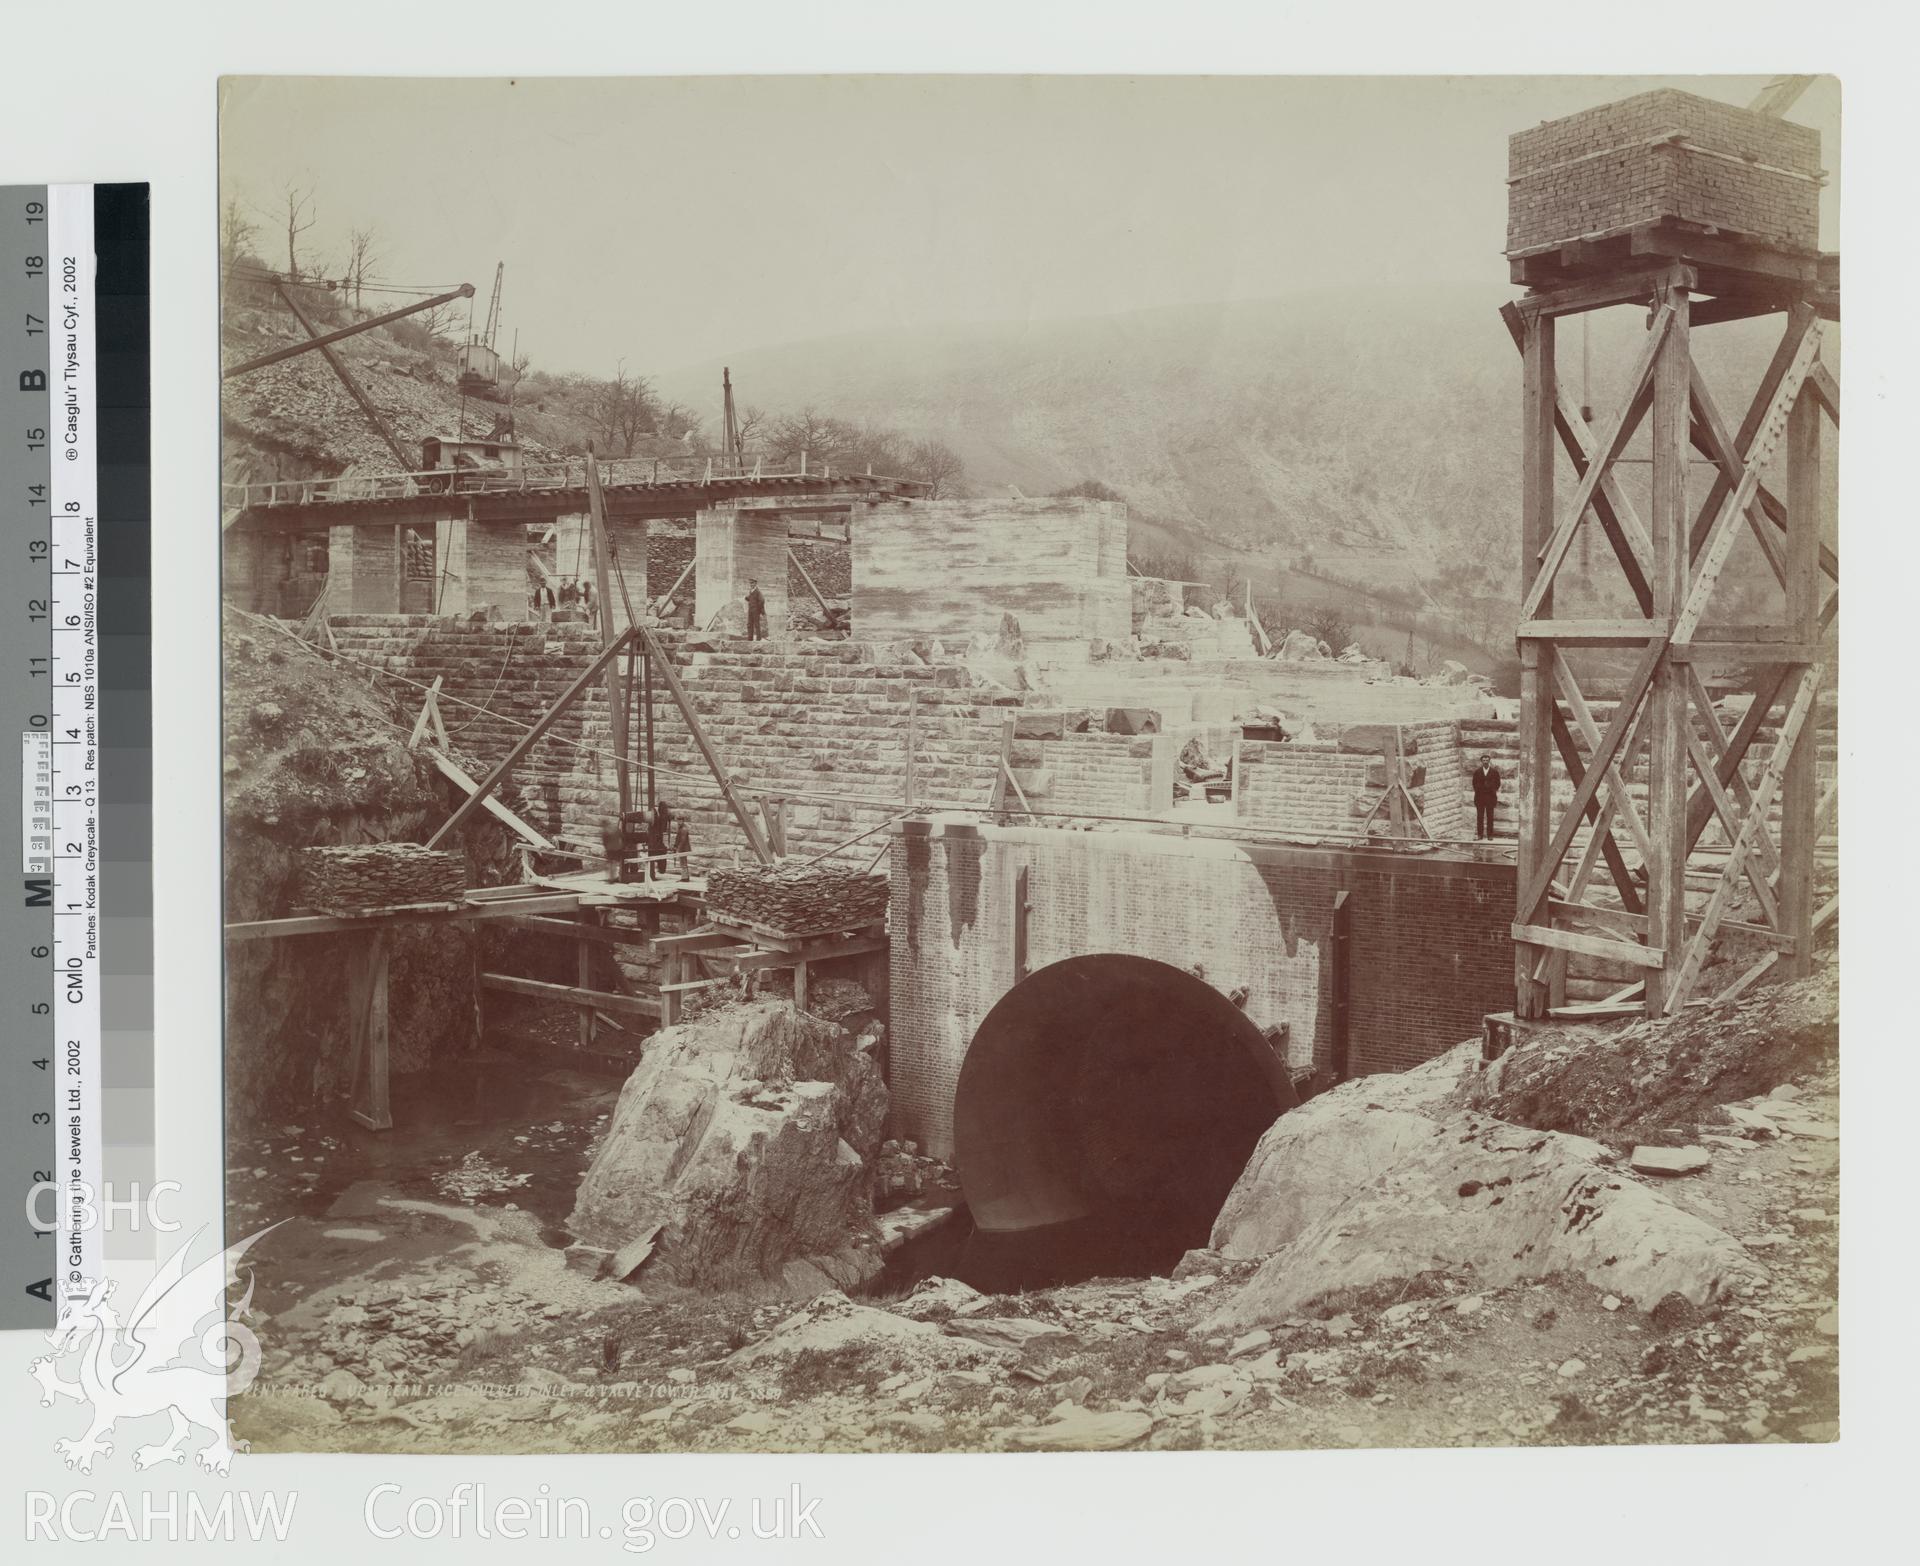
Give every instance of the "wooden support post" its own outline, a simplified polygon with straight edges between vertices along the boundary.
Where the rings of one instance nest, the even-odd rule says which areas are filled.
[[[1258,649],[1263,656],[1272,652],[1272,645],[1264,626],[1257,614],[1251,600],[1251,580],[1249,576],[1246,583],[1245,610],[1247,619],[1254,634]]]
[[[988,807],[990,813],[997,814],[1004,810],[1007,791],[1012,776],[1010,763],[1013,731],[1015,720],[1009,715],[1002,724],[999,764],[995,772]]]
[[[1029,922],[1032,909],[1030,877],[1030,866],[1022,865],[1016,871],[1014,883],[1013,967],[1015,984],[1027,978],[1031,971],[1029,939]]]
[[[610,665],[630,632],[624,632],[585,669],[516,743],[506,756],[430,838],[425,847],[436,848],[481,806],[511,769],[573,704],[588,685]]]
[[[915,809],[916,777],[915,753],[917,749],[917,720],[918,686],[911,686],[908,692],[907,725],[905,747],[904,808],[909,811]]]
[[[1662,648],[1649,691],[1648,834],[1652,851],[1647,868],[1648,949],[1661,957],[1663,966],[1649,970],[1646,994],[1649,1014],[1662,1012],[1686,942],[1687,789],[1689,762],[1689,698],[1684,669]],[[1691,402],[1690,297],[1685,287],[1670,287],[1663,302],[1673,314],[1654,366],[1649,436],[1651,463],[1649,522],[1653,546],[1653,628],[1668,636],[1687,599],[1691,556],[1686,481],[1690,447],[1689,424]]]
[[[664,612],[664,606],[675,598],[680,588],[694,571],[694,562],[689,562],[669,589],[661,596],[652,600],[653,612],[657,614]]]
[[[780,796],[761,796],[757,801],[770,847],[776,857],[784,857],[788,851],[787,843],[788,801]]]
[[[1798,672],[1796,689],[1782,722],[1772,756],[1754,788],[1754,803],[1745,818],[1691,940],[1686,942],[1684,957],[1668,965],[1672,972],[1661,1003],[1662,1014],[1673,1014],[1685,1004],[1724,918],[1732,888],[1743,875],[1744,865],[1795,748],[1802,739],[1824,669],[1816,663]]]
[[[1003,766],[1006,773],[1007,781],[1019,802],[1021,811],[1030,817],[1034,814],[1021,785],[1017,777],[1012,770],[1010,762],[1004,762]]]
[[[1815,641],[1822,588],[1819,571],[1819,547],[1824,529],[1820,404],[1804,391],[1789,416],[1786,443],[1787,465],[1787,532],[1784,545],[1785,619],[1790,636],[1800,641]],[[1817,719],[1809,718],[1788,758],[1780,789],[1779,894],[1780,928],[1795,944],[1783,960],[1785,978],[1803,977],[1811,970],[1818,796],[1817,764],[1819,743]]]
[[[594,946],[592,940],[581,938],[576,941],[577,957],[577,981],[579,989],[588,990],[593,988],[593,960]],[[583,1049],[591,1049],[595,1038],[595,1021],[591,1011],[583,1007],[577,1013],[577,1035],[579,1047]]]
[[[1394,750],[1392,756],[1387,758],[1390,775],[1388,789],[1390,824],[1392,835],[1396,842],[1407,837],[1404,792],[1405,771],[1404,750],[1400,730],[1396,724],[1394,731]]]
[[[1336,1081],[1345,1080],[1350,1074],[1351,911],[1349,890],[1339,890],[1334,897],[1330,934],[1331,970],[1329,978],[1330,1018],[1329,1068]]]
[[[613,651],[623,638],[615,630],[610,586],[609,539],[597,461],[590,444],[585,460],[585,465],[603,646]],[[624,818],[632,807],[627,761],[626,701],[617,661],[610,659],[605,666],[605,687],[614,755],[619,814]]]
[[[1523,594],[1529,590],[1554,529],[1554,473],[1556,390],[1555,319],[1539,314],[1523,321],[1522,526],[1518,581]],[[1543,873],[1550,828],[1552,746],[1550,720],[1554,686],[1553,662],[1557,652],[1551,642],[1524,640],[1520,642],[1521,684],[1518,743],[1516,880],[1522,895]],[[1515,947],[1516,1015],[1523,1019],[1543,1016],[1549,1005],[1549,987],[1534,978],[1530,948]],[[1554,595],[1549,585],[1533,608],[1537,617],[1552,618]],[[1530,923],[1533,909],[1521,906],[1516,920]]]
[[[669,946],[663,954],[661,988],[661,1021],[663,1026],[675,1026],[680,1019],[681,991],[676,987],[682,980],[684,959],[679,946]]]
[[[1630,501],[1611,474],[1602,478],[1592,500],[1593,511],[1609,540],[1643,615],[1651,610],[1651,596],[1645,574],[1651,559],[1651,543]],[[1562,446],[1577,473],[1583,478],[1588,465],[1594,458],[1594,437],[1582,413],[1563,392],[1557,392],[1555,422]],[[1523,315],[1516,304],[1508,304],[1501,312],[1518,350],[1524,352],[1526,335]]]
[[[481,955],[482,943],[476,939],[470,942],[470,980],[472,995],[472,1018],[473,1034],[472,1051],[477,1054],[485,1045],[486,1018],[483,987],[479,982],[483,967]]]
[[[642,671],[642,707],[644,734],[644,763],[645,793],[648,811],[652,811],[656,798],[655,761],[655,725],[653,667],[652,655],[643,644],[641,665]]]
[[[544,852],[554,852],[555,845],[501,802],[498,798],[490,794],[483,799],[484,808],[521,836],[526,845]],[[430,764],[467,794],[472,795],[478,786],[442,749],[428,747],[423,753]]]
[[[795,962],[793,969],[792,989],[794,1006],[801,1011],[806,1011],[809,1001],[809,974],[807,961],[803,959]]]
[[[692,702],[664,650],[645,626],[635,626],[634,630],[656,663],[659,675],[673,698],[690,733],[714,777],[736,821],[761,865],[772,865],[773,856],[754,817],[708,737]]]
[[[389,1094],[389,953],[386,929],[377,923],[369,931],[352,939],[349,949],[348,1000],[350,1019],[350,1090],[356,1095],[348,1114],[369,1130],[382,1131],[392,1128]]]
[[[444,676],[436,674],[409,735],[408,748],[417,748],[428,731],[436,709],[437,699]]]
[[[787,558],[799,573],[804,583],[820,608],[825,625],[830,625],[832,620],[832,611],[827,601],[791,544],[787,546]]]
[[[637,664],[645,661],[637,643],[630,639],[627,644],[622,689],[622,701],[626,716],[626,742],[621,752],[620,763],[627,797],[632,798],[633,737],[640,723],[639,714],[641,695]],[[650,789],[647,793],[647,806],[651,809],[652,799]]]
[[[1733,789],[1755,738],[1783,691],[1789,694],[1793,668],[1784,664],[1771,664],[1758,670],[1747,710],[1730,738],[1715,747],[1718,754],[1718,780],[1723,788]],[[1712,801],[1704,786],[1692,794],[1689,801],[1687,847],[1691,853],[1715,813]],[[1736,786],[1743,805],[1750,808],[1750,798],[1743,780]]]

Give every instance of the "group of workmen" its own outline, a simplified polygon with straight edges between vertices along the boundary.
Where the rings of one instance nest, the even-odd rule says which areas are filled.
[[[675,817],[669,800],[661,795],[647,815],[644,839],[645,852],[641,878],[648,881],[687,876],[691,847],[690,830],[685,817]],[[609,880],[625,880],[626,838],[621,821],[609,818],[602,831],[603,849],[606,855]]]
[[[590,623],[597,623],[598,607],[590,581],[568,578],[562,580],[557,591],[550,580],[541,580],[531,587],[531,602],[534,610],[561,608],[579,608]]]
[[[660,879],[672,874],[685,878],[691,847],[689,825],[684,817],[675,818],[668,799],[663,796],[657,798],[647,823],[646,838],[646,879]]]
[[[590,581],[565,578],[556,591],[550,580],[539,581],[531,587],[531,604],[536,613],[542,609],[580,608],[589,623],[597,623],[598,608]],[[764,597],[755,578],[750,580],[745,600],[748,639],[767,639],[767,611]]]

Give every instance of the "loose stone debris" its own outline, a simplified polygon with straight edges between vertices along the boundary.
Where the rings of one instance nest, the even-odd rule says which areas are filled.
[[[1790,1131],[1756,1105],[1831,1124],[1835,1086],[1831,1009],[1823,1052],[1793,1078],[1798,1097],[1771,1098],[1772,1085],[1699,1116],[1748,1148],[1679,1178],[1632,1169],[1633,1136],[1607,1141],[1494,1120],[1478,1107],[1489,1075],[1469,1045],[1409,1074],[1346,1084],[1276,1122],[1223,1211],[1208,1249],[1191,1253],[1170,1278],[1105,1279],[999,1297],[936,1274],[897,1294],[860,1297],[831,1284],[799,1303],[768,1298],[764,1274],[754,1286],[695,1293],[646,1261],[630,1284],[585,1274],[536,1236],[536,1220],[483,1191],[450,1206],[355,1186],[314,1229],[376,1227],[417,1259],[395,1266],[344,1236],[330,1243],[361,1258],[340,1279],[297,1299],[267,1298],[265,1388],[299,1380],[316,1395],[236,1399],[236,1419],[257,1444],[275,1449],[494,1450],[1079,1450],[1362,1445],[1835,1440],[1837,1435],[1837,1230],[1834,1143]],[[719,1147],[768,1149],[786,1141],[796,1112],[832,1121],[830,1072],[847,1046],[831,1028],[770,1002],[715,1013],[724,1047],[682,1048],[603,1134],[593,1185],[623,1227],[684,1201],[669,1171],[680,1140],[653,1141],[642,1101],[728,1120],[726,1082],[810,1080],[830,1089],[807,1111],[778,1091],[780,1132],[758,1142],[721,1130]],[[1820,976],[1743,1003],[1741,1024],[1762,1037],[1778,1015],[1819,1016]],[[1561,1036],[1560,1071],[1618,1049],[1618,1032],[1588,1027]],[[650,1167],[658,1196],[615,1200],[615,1169],[632,1185]],[[1637,1046],[1640,1072],[1673,1070],[1650,1033]],[[510,1397],[420,1386],[461,1382],[513,1384]],[[451,1170],[494,1167],[488,1149]]]

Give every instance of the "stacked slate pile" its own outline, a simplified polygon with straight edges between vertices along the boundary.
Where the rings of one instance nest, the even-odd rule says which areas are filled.
[[[327,913],[351,913],[400,905],[461,900],[465,890],[465,866],[461,853],[432,850],[412,843],[382,843],[356,846],[307,848],[303,857],[303,885],[306,904]]]
[[[861,928],[884,919],[888,902],[887,876],[821,865],[708,871],[706,895],[709,911],[717,918],[795,936]]]

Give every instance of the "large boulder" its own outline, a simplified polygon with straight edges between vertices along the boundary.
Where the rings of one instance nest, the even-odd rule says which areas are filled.
[[[1104,724],[1105,732],[1112,734],[1137,735],[1158,733],[1160,728],[1160,713],[1154,709],[1116,707],[1107,709]]]
[[[1013,691],[1040,690],[1045,682],[1037,666],[1031,659],[1017,618],[1010,613],[1004,613],[996,633],[974,632],[960,656],[975,681],[984,680]],[[928,662],[941,661],[930,655]]]
[[[1305,631],[1293,630],[1288,633],[1278,647],[1278,657],[1289,660],[1317,660],[1323,658],[1322,643]]]
[[[1420,753],[1417,734],[1398,725],[1386,724],[1349,724],[1340,731],[1339,740],[1341,749],[1348,752],[1385,756],[1403,755],[1410,756]]]
[[[620,1096],[612,1122],[580,1186],[568,1225],[582,1247],[612,1253],[614,1270],[699,1288],[741,1290],[769,1296],[802,1297],[861,1282],[878,1268],[866,1159],[877,1150],[887,1102],[874,1059],[845,1030],[776,1001],[721,1009],[654,1035]]]
[[[1206,1320],[1205,1330],[1243,1329],[1286,1318],[1326,1292],[1437,1270],[1465,1274],[1486,1288],[1568,1272],[1650,1309],[1670,1292],[1704,1305],[1759,1277],[1759,1270],[1734,1238],[1676,1207],[1612,1163],[1609,1151],[1588,1138],[1516,1126],[1457,1106],[1456,1086],[1471,1067],[1476,1046],[1470,1044],[1390,1084],[1379,1077],[1344,1084],[1277,1120],[1259,1145],[1216,1221],[1210,1248],[1227,1258],[1264,1258],[1255,1273]]]

